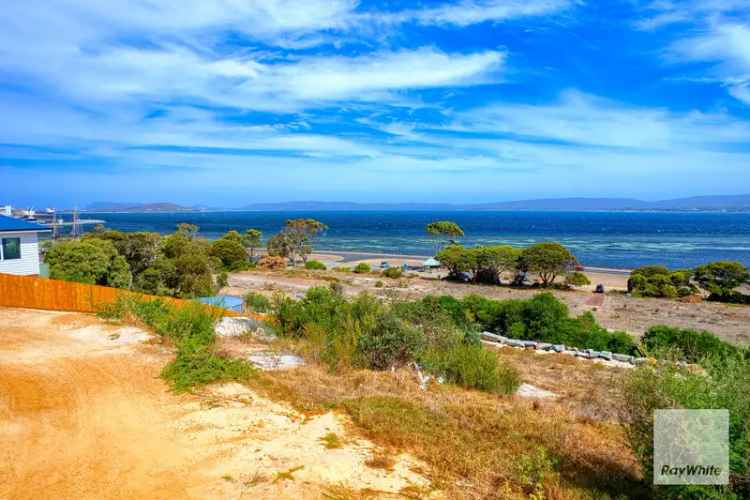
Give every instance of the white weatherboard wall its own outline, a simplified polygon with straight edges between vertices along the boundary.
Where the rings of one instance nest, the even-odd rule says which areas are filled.
[[[40,271],[38,233],[33,232],[0,232],[0,240],[3,238],[21,238],[21,258],[8,260],[0,259],[0,273],[19,275],[38,275]]]

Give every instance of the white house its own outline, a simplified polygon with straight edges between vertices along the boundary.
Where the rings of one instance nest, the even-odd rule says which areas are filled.
[[[40,271],[40,260],[38,239],[40,233],[50,232],[51,230],[44,226],[19,219],[0,215],[0,273],[19,275],[38,275]]]

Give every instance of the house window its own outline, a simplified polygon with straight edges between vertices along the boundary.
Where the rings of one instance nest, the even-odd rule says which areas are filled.
[[[12,260],[21,258],[21,249],[20,238],[2,238],[2,256],[3,260]]]

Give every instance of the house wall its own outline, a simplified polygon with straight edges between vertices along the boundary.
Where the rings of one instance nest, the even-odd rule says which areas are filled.
[[[38,234],[34,232],[0,232],[0,239],[8,237],[16,237],[21,238],[21,259],[8,260],[0,259],[0,273],[4,273],[16,275],[38,275],[40,271],[39,253]]]

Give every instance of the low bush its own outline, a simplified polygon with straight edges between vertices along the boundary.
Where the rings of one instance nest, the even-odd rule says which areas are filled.
[[[713,357],[719,359],[725,359],[730,356],[744,356],[745,351],[720,339],[710,332],[659,325],[650,328],[642,338],[642,343],[647,350],[652,353],[661,353],[666,351],[688,362],[698,363],[706,358]]]
[[[588,277],[584,274],[576,271],[567,275],[565,279],[565,285],[569,287],[578,287],[590,285],[591,283]]]
[[[366,367],[383,370],[395,365],[402,365],[417,358],[419,354],[424,348],[425,340],[423,332],[402,320],[392,313],[384,313],[379,315],[373,328],[364,330],[358,339],[357,348]]]
[[[256,312],[263,313],[268,312],[271,308],[271,301],[265,296],[259,293],[255,292],[248,292],[244,297],[243,301],[246,308]]]
[[[514,373],[499,364],[493,353],[483,352],[476,329],[467,321],[456,322],[448,309],[456,299],[449,297],[432,297],[422,301],[385,303],[368,294],[361,294],[350,300],[327,288],[309,289],[304,298],[297,301],[279,295],[275,296],[272,309],[278,334],[306,339],[306,353],[325,363],[333,370],[349,367],[357,367],[381,370],[415,361],[426,363],[430,371],[443,375],[450,381],[468,387],[504,393],[511,390]]]
[[[383,271],[382,275],[388,278],[396,279],[401,278],[401,277],[403,273],[402,269],[399,267],[391,267]]]
[[[352,271],[353,272],[359,274],[363,274],[372,272],[371,271],[371,267],[366,263],[362,262],[362,263],[357,264]]]
[[[310,270],[325,270],[328,268],[322,262],[315,260],[308,260],[305,264],[305,269]]]
[[[500,362],[494,353],[485,349],[480,345],[458,344],[442,350],[434,349],[428,352],[423,359],[426,368],[435,374],[444,376],[447,381],[465,387],[503,394],[513,394],[520,384],[520,376],[516,370]]]
[[[160,300],[149,300],[121,297],[117,302],[102,309],[100,316],[110,319],[137,321],[146,325],[163,338],[169,339],[177,348],[177,357],[162,370],[162,377],[171,383],[173,390],[180,392],[188,391],[197,386],[215,382],[246,379],[254,373],[254,368],[243,360],[230,358],[219,355],[215,349],[215,333],[214,329],[218,316],[210,309],[198,303],[190,303],[179,307]]]
[[[684,270],[672,271],[663,266],[653,265],[640,267],[632,271],[628,283],[628,290],[633,296],[642,297],[654,297],[673,298],[687,296],[695,293],[697,289],[691,282],[691,271]]]
[[[669,363],[654,365],[644,365],[632,371],[624,386],[627,433],[632,448],[642,467],[645,481],[650,483],[653,476],[653,439],[654,423],[653,412],[657,409],[710,409],[725,408],[729,410],[729,440],[730,484],[725,486],[654,486],[653,497],[673,499],[734,499],[749,498],[750,492],[747,483],[742,481],[750,472],[748,460],[750,453],[750,364],[746,360],[731,356],[724,359],[709,359],[704,362],[705,373],[696,373]]]

